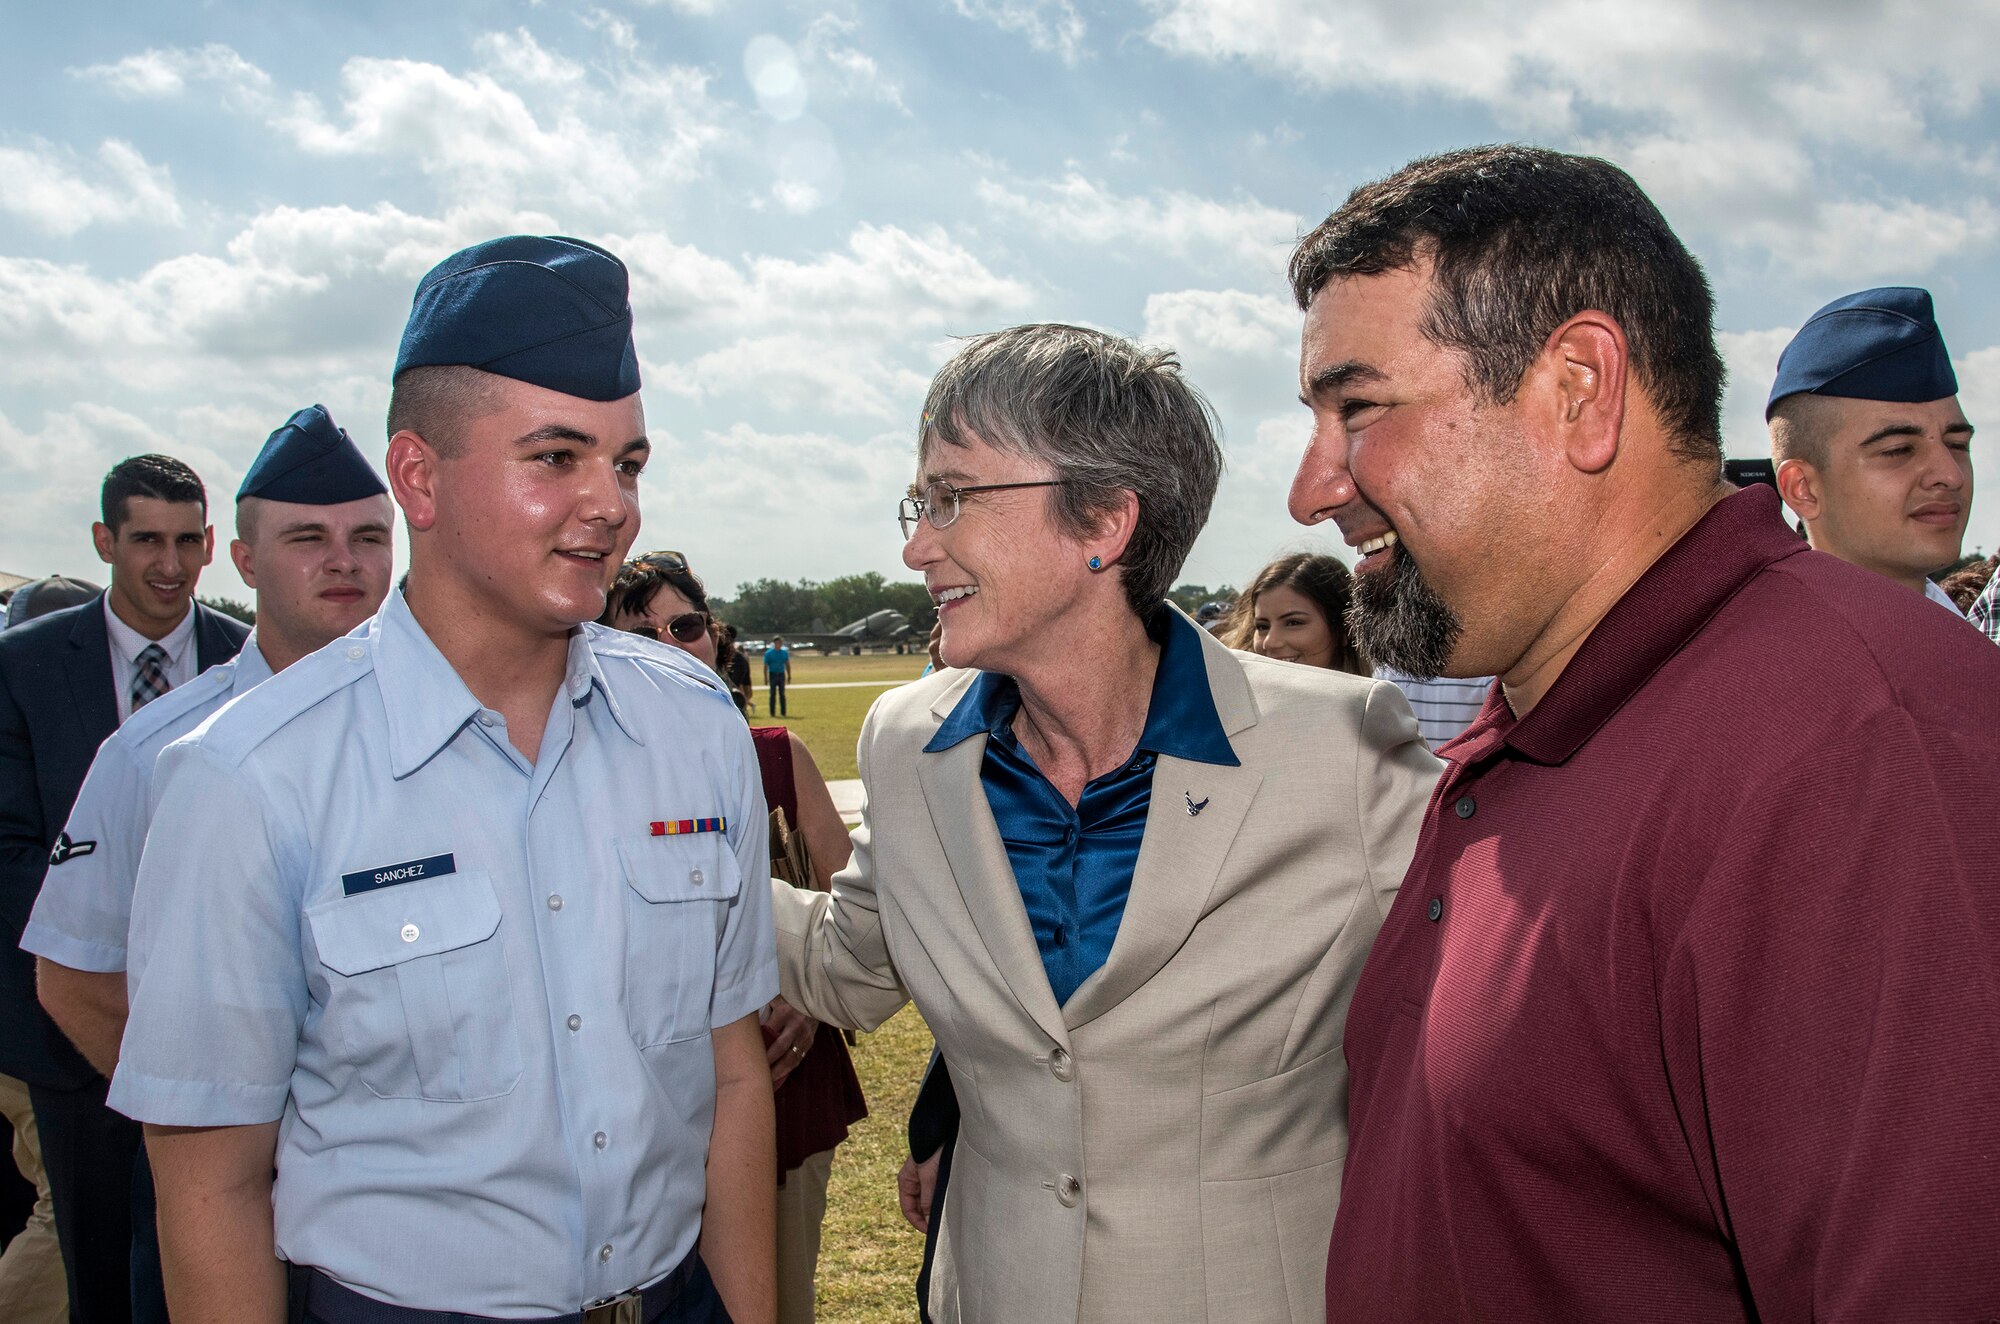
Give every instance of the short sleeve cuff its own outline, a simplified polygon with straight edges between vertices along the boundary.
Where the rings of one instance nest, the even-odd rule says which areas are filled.
[[[776,963],[772,960],[762,964],[726,987],[717,987],[712,1001],[711,1028],[718,1028],[757,1012],[778,996],[780,992]]]
[[[122,1063],[112,1080],[107,1101],[109,1107],[135,1121],[157,1125],[201,1127],[263,1124],[281,1119],[290,1091],[290,1084],[266,1085],[170,1080],[128,1070]]]
[[[93,973],[124,973],[127,965],[127,952],[124,944],[109,944],[72,935],[40,919],[32,919],[23,933],[20,945],[23,950],[74,970]]]

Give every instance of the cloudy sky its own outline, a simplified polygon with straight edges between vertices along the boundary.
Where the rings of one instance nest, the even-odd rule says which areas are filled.
[[[2000,542],[2000,312],[1995,311],[2000,6],[1963,0],[1894,7],[1825,0],[1552,1],[1523,18],[1486,0],[915,0],[795,4],[782,0],[348,0],[309,6],[208,2],[36,6],[13,19],[0,58],[0,570],[101,575],[87,536],[103,471],[142,449],[181,455],[227,500],[265,435],[298,406],[321,400],[379,457],[390,364],[415,280],[443,255],[475,240],[517,230],[579,234],[613,247],[631,265],[655,461],[645,482],[645,545],[683,548],[719,592],[749,578],[902,572],[893,507],[908,474],[923,385],[959,336],[1028,320],[1078,320],[1176,348],[1223,418],[1231,470],[1186,578],[1240,582],[1273,553],[1334,542],[1290,524],[1282,500],[1307,427],[1295,389],[1297,323],[1280,276],[1291,241],[1356,186],[1430,150],[1514,139],[1607,154],[1637,175],[1710,270],[1732,379],[1726,425],[1732,455],[1762,450],[1761,406],[1778,350],[1803,318],[1830,297],[1874,283],[1930,286],[1982,437],[1971,544]],[[244,592],[221,557],[203,591]]]

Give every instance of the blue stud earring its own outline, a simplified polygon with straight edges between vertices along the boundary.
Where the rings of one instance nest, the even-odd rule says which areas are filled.
[[[1102,568],[1102,563],[1100,558],[1096,556],[1092,556],[1088,561],[1088,567],[1093,570],[1098,570]]]

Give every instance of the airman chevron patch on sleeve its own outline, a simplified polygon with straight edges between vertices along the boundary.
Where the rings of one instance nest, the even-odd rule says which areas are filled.
[[[73,841],[67,833],[63,832],[58,836],[50,855],[50,867],[59,865],[72,858],[92,854],[98,844],[94,841]]]

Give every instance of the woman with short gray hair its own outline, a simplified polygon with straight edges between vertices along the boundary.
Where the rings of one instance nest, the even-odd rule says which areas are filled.
[[[942,671],[885,695],[868,717],[858,749],[867,802],[852,861],[827,894],[775,892],[784,996],[819,1020],[869,1030],[914,998],[941,1048],[962,1115],[928,1305],[939,1324],[1011,1321],[1317,1321],[1345,1139],[1342,1025],[1355,978],[1405,868],[1436,769],[1395,686],[1229,652],[1162,599],[1206,519],[1222,466],[1210,414],[1171,354],[1074,326],[1032,325],[972,340],[933,381],[919,435],[917,476],[900,510],[908,566],[922,572],[940,614]]]

